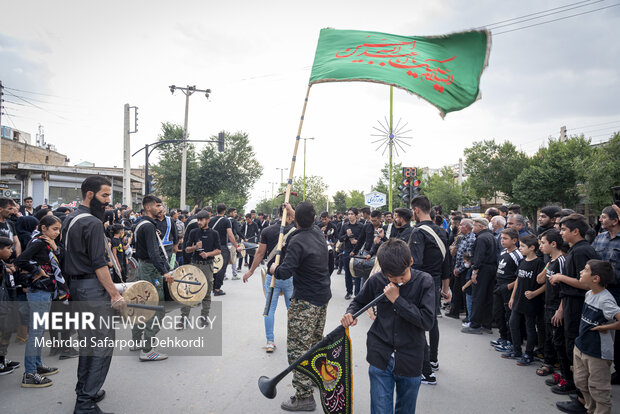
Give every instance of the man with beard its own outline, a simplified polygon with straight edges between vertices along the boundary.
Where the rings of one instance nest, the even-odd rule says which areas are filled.
[[[411,210],[404,208],[398,208],[394,210],[393,218],[394,227],[390,236],[390,238],[398,238],[408,243],[410,234],[412,230],[410,223],[412,216]]]
[[[13,245],[14,257],[20,255],[22,250],[21,247],[14,224],[10,219],[14,209],[17,205],[12,199],[8,198],[0,197],[0,236],[9,238],[14,243]]]
[[[114,314],[113,308],[121,310],[127,305],[114,286],[107,263],[106,254],[106,241],[103,223],[105,207],[110,201],[111,183],[107,178],[100,176],[92,176],[85,179],[81,186],[81,190],[83,201],[77,209],[67,217],[63,224],[62,232],[65,245],[64,275],[70,282],[71,296],[78,304],[78,312],[91,313],[97,322],[103,318],[111,321]],[[113,329],[104,325],[92,330],[82,325],[78,331],[78,339],[86,341],[86,347],[80,347],[80,353],[77,372],[76,401],[74,412],[78,414],[93,413],[103,413],[96,403],[103,399],[105,392],[101,388],[106,378],[112,358],[113,347],[90,347],[91,341],[114,340],[115,336]]]
[[[339,236],[339,240],[344,243],[343,254],[344,263],[346,292],[345,299],[350,299],[353,293],[358,294],[361,287],[361,280],[358,278],[353,278],[351,274],[349,265],[351,257],[355,255],[354,251],[362,232],[363,225],[358,222],[357,217],[359,210],[356,208],[350,208],[347,212],[348,219],[349,221],[343,225]]]
[[[138,260],[136,275],[137,279],[146,281],[152,284],[157,289],[160,306],[164,300],[163,283],[167,282],[171,283],[174,279],[170,272],[169,264],[164,255],[164,250],[156,228],[156,221],[163,213],[162,201],[155,196],[149,195],[143,198],[144,215],[134,229],[135,247],[134,257]],[[155,316],[144,324],[136,324],[132,330],[132,337],[138,346],[132,347],[134,351],[141,349],[139,359],[143,361],[154,361],[167,359],[167,355],[156,350],[151,347],[151,340],[160,331],[160,321],[164,316],[164,310],[155,311]]]
[[[320,222],[319,226],[325,236],[326,241],[328,245],[329,256],[328,263],[330,276],[334,269],[334,254],[335,256],[334,246],[338,239],[338,234],[337,229],[335,224],[330,220],[328,212],[322,212],[320,218]]]
[[[464,327],[461,331],[465,333],[475,334],[492,333],[492,321],[493,291],[497,266],[497,252],[498,248],[496,240],[489,228],[488,220],[481,218],[474,218],[473,230],[476,235],[476,239],[474,243],[471,263],[472,265],[472,313],[469,318],[471,323],[470,327]]]
[[[23,216],[34,216],[33,199],[32,197],[27,197],[25,198],[24,199],[24,205],[20,207],[20,211]]]
[[[246,214],[245,218],[245,222],[241,225],[240,234],[241,241],[251,243],[257,243],[260,232],[259,226],[256,222],[252,221],[250,214]],[[247,249],[245,257],[245,263],[248,268],[253,260],[255,249]],[[241,267],[242,258],[240,256],[239,261],[239,267]],[[262,219],[264,217],[262,214],[258,216]],[[264,224],[264,221],[260,222]],[[235,279],[240,279],[236,277]]]
[[[385,224],[383,226],[385,237],[389,239],[393,230],[394,226],[393,220],[393,216],[392,212],[386,212],[384,215]]]
[[[204,327],[208,323],[208,319],[211,303],[211,295],[213,284],[213,257],[221,253],[219,237],[218,233],[208,228],[210,214],[205,211],[200,211],[196,216],[199,228],[194,229],[189,233],[186,250],[189,253],[193,253],[191,263],[202,271],[206,278],[207,282],[207,291],[201,305],[201,317],[198,322],[199,327]],[[181,314],[183,317],[183,322],[176,329],[183,329],[185,321],[189,314],[191,309],[188,305],[181,308]]]
[[[221,254],[223,259],[223,264],[221,269],[214,277],[214,295],[217,296],[225,295],[225,291],[221,290],[226,272],[227,266],[230,260],[230,251],[228,248],[228,242],[229,240],[238,252],[240,248],[232,232],[232,226],[229,220],[224,217],[227,208],[224,203],[219,203],[216,208],[217,214],[216,216],[212,217],[209,223],[209,228],[217,232],[219,237]]]
[[[441,297],[450,300],[449,277],[449,269],[450,259],[447,253],[448,247],[448,239],[446,230],[434,223],[431,218],[431,202],[425,195],[417,195],[411,202],[411,207],[416,224],[411,233],[409,244],[413,261],[413,268],[427,273],[431,275],[435,284],[435,315],[433,325],[429,332],[429,339],[430,345],[425,345],[422,384],[436,385],[437,381],[433,372],[439,369],[438,356],[439,331],[436,316],[440,314],[440,305]]]
[[[540,210],[538,218],[538,224],[537,233],[539,236],[546,231],[554,227],[555,218],[561,210],[560,207],[554,206],[546,206]]]

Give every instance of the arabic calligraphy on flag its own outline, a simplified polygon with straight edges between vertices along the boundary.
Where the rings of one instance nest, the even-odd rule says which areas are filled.
[[[440,110],[442,117],[447,113],[465,108],[480,98],[479,83],[481,75],[488,62],[491,40],[490,33],[485,30],[462,32],[444,36],[430,37],[409,37],[376,32],[348,30],[321,29],[310,80],[310,85],[323,82],[356,81],[378,82],[401,88],[419,96],[435,106]]]
[[[340,328],[333,331],[321,341],[324,345],[320,347],[294,369],[308,376],[319,387],[322,406],[325,414],[352,414],[352,388],[351,345],[348,329]]]

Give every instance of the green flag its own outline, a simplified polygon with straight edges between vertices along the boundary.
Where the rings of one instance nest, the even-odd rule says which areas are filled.
[[[444,36],[431,37],[401,36],[383,33],[348,30],[321,29],[309,85],[322,82],[355,81],[365,81],[383,83],[404,89],[419,96],[438,108],[443,118],[446,113],[463,109],[479,99],[479,80],[484,69],[487,65],[491,41],[490,33],[486,30],[462,32]]]

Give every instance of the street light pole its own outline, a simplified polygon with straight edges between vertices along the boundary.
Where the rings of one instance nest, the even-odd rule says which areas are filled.
[[[276,167],[276,170],[280,170],[281,175],[281,179],[280,184],[284,183],[283,182],[283,172],[286,170],[288,170],[288,168],[282,168]]]
[[[312,140],[316,139],[314,137],[311,137],[307,138],[300,138],[304,140],[304,163],[303,182],[303,186],[302,201],[305,201],[306,178],[306,142],[308,139]]]
[[[196,92],[204,92],[206,97],[208,98],[211,91],[210,89],[202,90],[196,89],[195,85],[191,86],[189,85],[185,88],[172,85],[169,87],[172,94],[178,89],[182,91],[186,95],[185,109],[184,126],[182,150],[181,182],[180,195],[180,208],[186,208],[186,180],[187,158],[187,140],[188,118],[189,96]]]

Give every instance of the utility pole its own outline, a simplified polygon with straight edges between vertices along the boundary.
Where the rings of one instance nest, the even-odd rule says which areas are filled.
[[[459,158],[459,164],[458,177],[458,181],[459,187],[461,187],[463,182],[463,159],[461,158]],[[463,207],[460,203],[458,206],[459,211],[462,211]]]
[[[275,182],[269,182],[270,185],[271,183],[272,193],[272,200],[274,197],[274,186]]]
[[[566,140],[566,126],[561,126],[560,131],[560,142],[565,142]]]
[[[282,168],[276,167],[276,170],[280,170],[281,175],[281,179],[280,184],[284,183],[283,182],[283,172],[286,170],[288,170],[288,168]]]
[[[131,155],[130,134],[137,132],[137,117],[138,107],[132,107],[129,104],[124,104],[124,111],[123,150],[124,157],[123,158],[123,203],[131,208],[132,206],[131,180],[130,176],[131,172]],[[134,130],[130,130],[130,112],[131,108],[134,108]],[[146,196],[149,193],[145,193]]]
[[[310,138],[300,138],[304,140],[304,163],[303,182],[303,186],[302,201],[305,201],[306,178],[306,141],[309,140],[313,140],[316,138],[312,137],[308,137]]]
[[[191,86],[189,85],[185,88],[172,85],[169,87],[172,94],[178,89],[182,91],[186,95],[185,109],[183,142],[182,147],[182,156],[181,177],[180,200],[180,208],[183,209],[189,208],[186,205],[186,186],[187,152],[187,135],[188,117],[189,97],[195,92],[204,92],[206,97],[209,98],[211,91],[210,89],[203,90],[197,89],[195,85]]]

